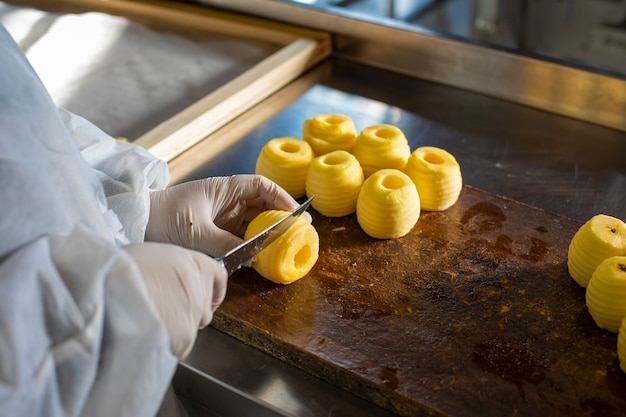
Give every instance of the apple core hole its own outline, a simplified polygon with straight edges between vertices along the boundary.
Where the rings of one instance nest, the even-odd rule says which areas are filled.
[[[345,120],[341,117],[337,116],[330,116],[326,118],[325,121],[330,124],[340,124]]]
[[[388,139],[393,138],[396,134],[397,133],[393,130],[388,128],[383,128],[376,130],[375,133],[376,136],[384,139]]]
[[[328,165],[339,165],[344,163],[345,162],[345,158],[343,156],[334,154],[336,155],[328,155],[324,157],[323,162]]]
[[[423,155],[423,160],[431,164],[437,165],[442,164],[445,162],[443,158],[441,156],[431,152],[428,152]]]
[[[402,188],[405,184],[405,183],[402,178],[399,177],[394,175],[391,175],[384,177],[381,184],[384,188],[391,189],[398,189]]]
[[[307,264],[311,257],[312,251],[311,252],[311,247],[309,245],[305,245],[297,252],[294,258],[294,264],[296,268],[301,268]]]
[[[287,153],[296,153],[300,150],[300,146],[298,144],[292,143],[284,143],[280,145],[280,150]]]

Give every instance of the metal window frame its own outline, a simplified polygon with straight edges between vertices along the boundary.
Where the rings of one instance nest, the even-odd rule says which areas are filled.
[[[626,132],[626,80],[616,75],[600,73],[536,55],[527,54],[436,34],[407,24],[372,18],[359,17],[336,9],[331,10],[279,0],[196,0],[202,4],[250,14],[319,30],[327,31],[333,35],[334,53],[356,61],[443,84],[483,94]]]
[[[25,0],[15,4],[38,8],[64,12],[95,11],[139,20],[206,32],[265,41],[279,45],[280,49],[228,82],[168,119],[163,121],[132,142],[145,148],[157,157],[168,162],[207,137],[238,116],[285,86],[331,53],[331,40],[329,34],[233,13],[210,9],[206,7],[171,1],[151,0],[57,0],[53,4],[40,0]]]

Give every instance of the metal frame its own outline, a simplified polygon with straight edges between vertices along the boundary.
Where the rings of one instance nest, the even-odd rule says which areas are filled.
[[[204,32],[222,34],[265,41],[281,45],[280,49],[240,75],[160,124],[132,142],[145,148],[158,157],[168,162],[174,158],[301,75],[306,70],[329,55],[331,51],[330,36],[326,33],[298,28],[292,26],[268,22],[263,20],[176,2],[155,0],[57,0],[53,4],[35,0],[23,0],[18,4],[64,12],[95,11]]]
[[[392,23],[388,20],[365,20],[335,8],[331,11],[303,5],[297,5],[281,0],[197,0],[202,4],[214,6],[330,32],[335,36],[335,53],[361,62],[432,81],[472,91],[626,132],[626,80],[615,76],[600,73],[535,56],[442,36],[399,22]]]

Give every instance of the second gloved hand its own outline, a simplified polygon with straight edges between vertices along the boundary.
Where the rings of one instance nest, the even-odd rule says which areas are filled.
[[[149,292],[159,312],[169,334],[172,353],[180,359],[184,359],[193,346],[198,330],[205,327],[211,322],[214,312],[224,299],[227,286],[227,274],[225,268],[216,260],[199,252],[168,244],[148,242],[128,245],[123,247],[139,267]]]
[[[275,183],[264,177],[256,175],[238,175],[229,177],[215,177],[183,183],[161,191],[153,191],[150,197],[151,203],[150,214],[145,236],[146,241],[167,242],[203,252],[212,256],[220,256],[242,242],[241,236],[249,222],[261,212],[268,209],[292,210],[297,207],[297,202],[285,191]]]

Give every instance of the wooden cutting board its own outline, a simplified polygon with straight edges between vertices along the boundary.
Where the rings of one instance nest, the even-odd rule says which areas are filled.
[[[616,347],[617,335],[598,329],[586,309],[585,291],[568,276],[566,261],[568,244],[581,223],[466,186],[457,204],[445,212],[423,212],[412,233],[396,240],[378,240],[368,237],[358,226],[355,215],[339,218],[327,218],[310,209],[320,240],[320,260],[305,278],[286,286],[268,282],[248,267],[231,276],[227,298],[214,317],[214,327],[325,380],[400,415],[493,416],[626,416],[626,375],[619,370]]]

